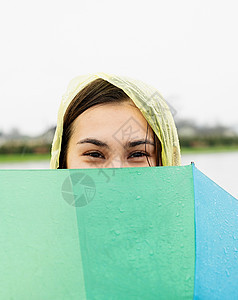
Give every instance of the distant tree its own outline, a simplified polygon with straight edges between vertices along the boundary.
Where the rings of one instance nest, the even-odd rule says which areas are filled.
[[[11,129],[9,134],[7,135],[12,138],[16,138],[21,136],[21,134],[18,128],[15,127]]]

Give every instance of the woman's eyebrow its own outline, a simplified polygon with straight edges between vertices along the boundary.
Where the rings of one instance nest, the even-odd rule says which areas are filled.
[[[79,144],[90,143],[95,145],[101,147],[109,148],[109,146],[105,143],[99,140],[91,138],[88,138],[84,139],[76,143]]]
[[[110,147],[106,143],[96,139],[92,138],[87,138],[82,140],[78,142],[77,143],[77,144],[81,144],[88,143],[93,144],[97,146],[102,147],[109,149]],[[155,146],[155,143],[149,140],[138,140],[134,141],[131,141],[127,142],[124,146],[124,148],[130,148],[143,144],[149,144],[153,146]]]
[[[145,144],[149,144],[155,146],[154,142],[147,140],[136,140],[138,141],[134,141],[126,143],[126,146],[124,147],[134,147],[138,145]]]

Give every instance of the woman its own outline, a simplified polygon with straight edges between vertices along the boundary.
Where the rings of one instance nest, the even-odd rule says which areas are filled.
[[[82,168],[127,167],[164,166],[180,165],[180,147],[177,132],[172,115],[166,103],[158,91],[142,82],[127,78],[103,73],[97,73],[92,75],[80,76],[71,81],[67,91],[62,100],[58,114],[57,126],[52,146],[50,168],[55,169],[69,168],[67,169]]]

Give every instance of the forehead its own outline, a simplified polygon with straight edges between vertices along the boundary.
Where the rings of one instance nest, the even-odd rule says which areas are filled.
[[[137,132],[137,137],[144,137],[147,129],[147,121],[139,110],[131,100],[130,102],[116,103],[110,103],[100,104],[92,107],[87,110],[77,117],[74,123],[74,131],[77,135],[81,137],[87,135],[100,136],[109,138],[119,134],[123,134],[128,135],[132,132]]]

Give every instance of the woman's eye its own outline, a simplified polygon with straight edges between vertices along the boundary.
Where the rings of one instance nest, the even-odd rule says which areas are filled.
[[[103,158],[103,155],[101,153],[97,152],[89,152],[91,153],[87,153],[83,154],[86,156],[90,156],[96,158]]]
[[[135,152],[131,154],[130,157],[137,157],[150,156],[148,153],[140,152]]]

